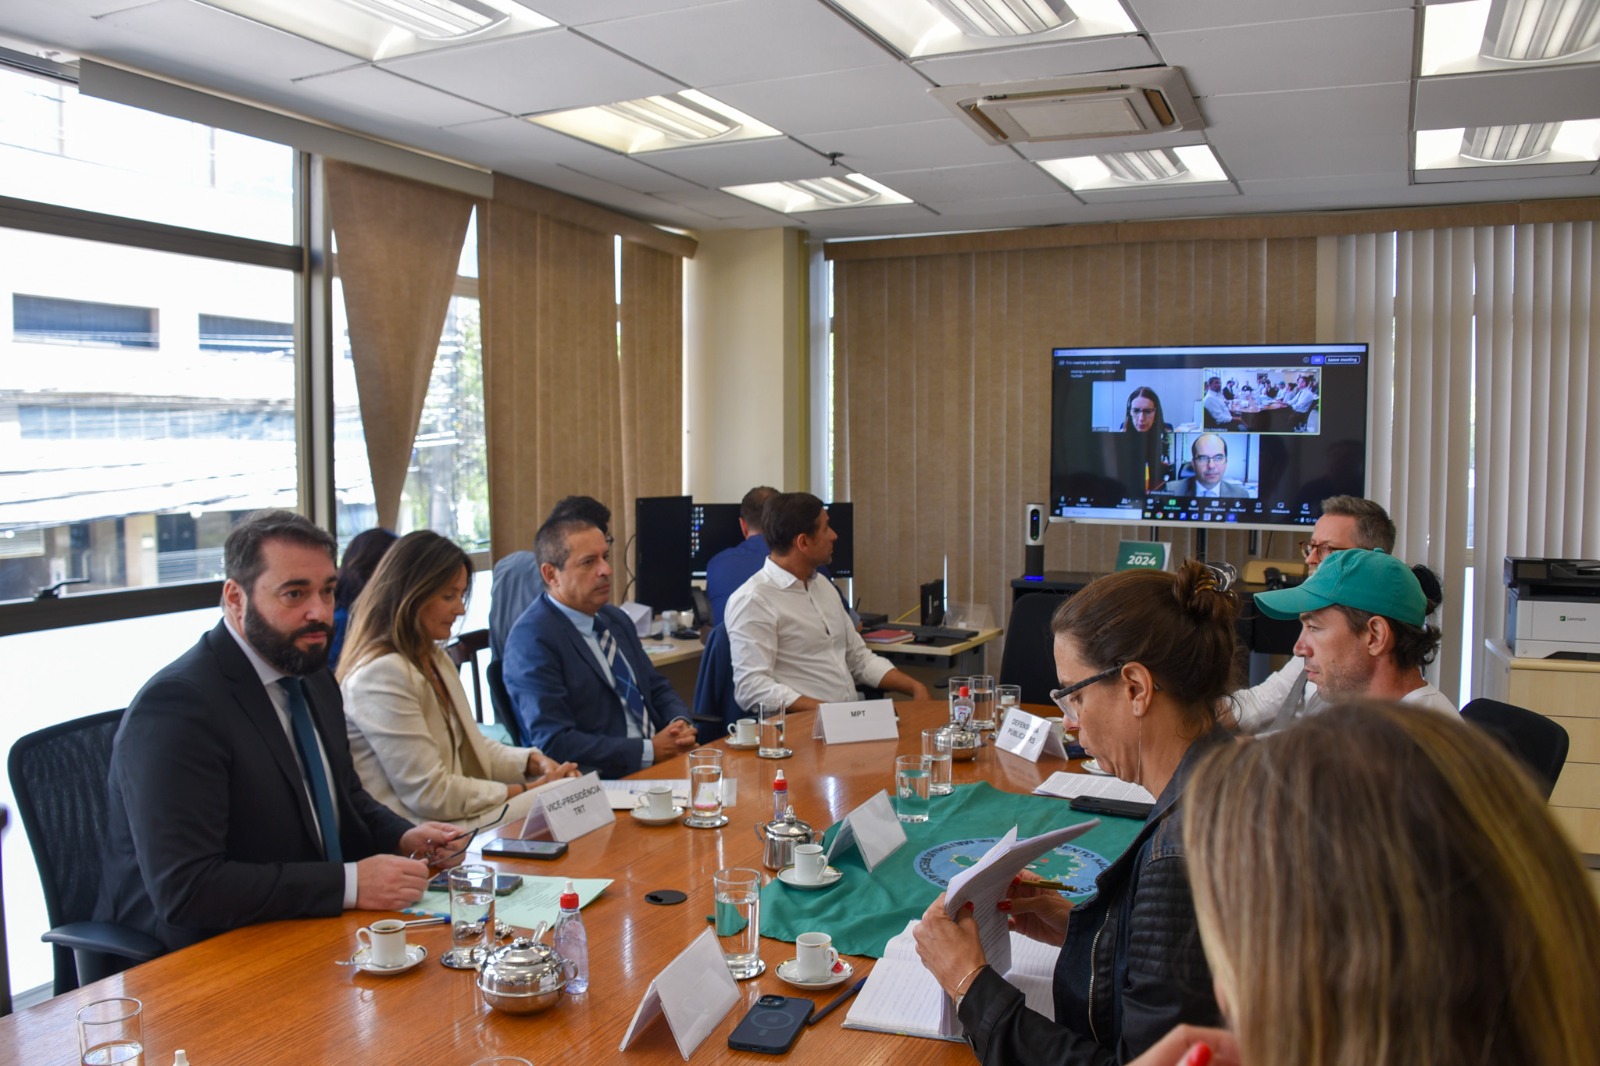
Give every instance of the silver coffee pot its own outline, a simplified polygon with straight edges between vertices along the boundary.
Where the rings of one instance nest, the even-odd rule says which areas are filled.
[[[758,837],[764,841],[763,863],[768,869],[778,870],[794,864],[794,848],[798,845],[816,842],[816,833],[808,824],[797,819],[792,808],[788,808],[783,819],[759,824],[754,827]]]

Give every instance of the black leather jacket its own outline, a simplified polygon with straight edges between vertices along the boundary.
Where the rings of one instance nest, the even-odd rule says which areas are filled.
[[[978,974],[960,1003],[959,1016],[978,1059],[985,1064],[1050,1064],[1054,1066],[1109,1066],[1136,1058],[1177,1024],[1220,1025],[1220,1018],[1198,932],[1183,853],[1177,803],[1195,763],[1211,746],[1233,739],[1224,731],[1214,727],[1189,747],[1142,830],[1129,847],[1097,880],[1097,896],[1073,911],[1054,977],[1055,1022],[1026,1008],[1022,992],[987,967]]]

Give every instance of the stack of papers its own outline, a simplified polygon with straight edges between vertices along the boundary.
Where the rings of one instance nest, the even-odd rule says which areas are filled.
[[[1144,787],[1115,778],[1057,771],[1033,790],[1035,794],[1071,799],[1081,796],[1086,796],[1153,804],[1156,798]]]

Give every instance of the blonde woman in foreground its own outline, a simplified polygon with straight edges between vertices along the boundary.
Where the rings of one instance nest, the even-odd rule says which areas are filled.
[[[1239,1063],[1249,1066],[1563,1066],[1600,1059],[1600,913],[1579,862],[1519,764],[1471,724],[1390,703],[1341,704],[1279,733],[1215,751],[1197,768],[1188,790],[1184,836],[1199,927],[1230,1031],[1176,1029],[1134,1065]]]

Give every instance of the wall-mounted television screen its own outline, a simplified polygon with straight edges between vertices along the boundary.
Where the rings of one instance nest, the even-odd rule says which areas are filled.
[[[1339,494],[1366,495],[1369,362],[1366,344],[1318,344],[1086,348],[1057,348],[1052,350],[1052,445],[1050,475],[1051,521],[1168,525],[1224,524],[1236,528],[1273,529],[1314,524],[1323,498]]]

